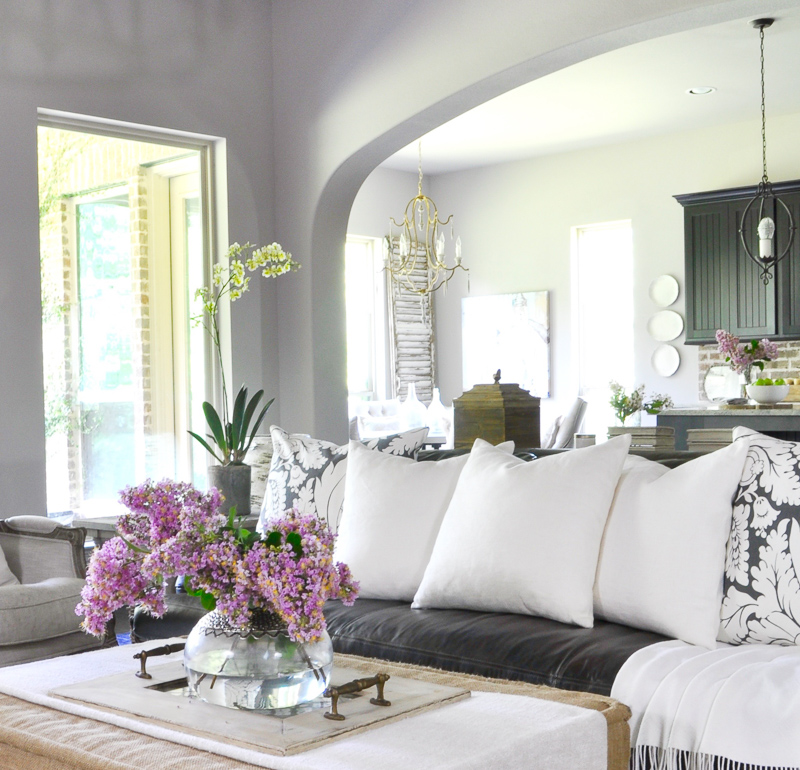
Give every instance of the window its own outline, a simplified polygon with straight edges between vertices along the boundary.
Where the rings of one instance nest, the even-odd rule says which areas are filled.
[[[362,401],[386,399],[387,379],[386,338],[387,332],[385,283],[382,254],[383,244],[381,239],[348,236],[346,241],[345,260],[347,343],[347,374],[350,417],[354,416],[357,404]]]
[[[49,515],[77,512],[85,516],[114,513],[120,488],[148,478],[180,478],[204,485],[206,457],[185,432],[190,428],[205,432],[201,404],[207,393],[206,363],[209,353],[203,331],[190,323],[195,311],[194,293],[207,275],[203,229],[206,205],[202,192],[205,151],[159,142],[126,139],[42,124],[38,129],[42,295],[45,394],[47,497]]]
[[[583,430],[597,435],[598,441],[603,440],[614,418],[609,402],[609,381],[616,380],[628,389],[632,386],[634,373],[633,334],[633,268],[632,229],[630,220],[573,228],[572,290],[574,355],[580,396],[588,402]]]

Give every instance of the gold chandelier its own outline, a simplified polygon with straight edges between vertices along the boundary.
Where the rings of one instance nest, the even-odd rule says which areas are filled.
[[[452,221],[452,214],[444,221],[439,219],[438,211],[434,202],[422,192],[422,146],[419,142],[419,168],[418,195],[407,204],[401,223],[390,217],[390,249],[386,261],[386,267],[394,280],[402,284],[409,291],[422,296],[436,291],[447,283],[459,269],[469,272],[462,264],[460,236],[454,240],[454,263],[448,267],[445,253],[446,243],[445,234],[439,229]],[[399,240],[396,250],[392,226],[400,228]],[[450,240],[454,238],[451,224]]]

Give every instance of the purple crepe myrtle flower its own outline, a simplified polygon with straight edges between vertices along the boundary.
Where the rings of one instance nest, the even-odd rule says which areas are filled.
[[[248,626],[254,609],[266,610],[278,615],[293,640],[309,642],[317,641],[326,627],[323,610],[326,600],[339,598],[347,605],[354,603],[359,588],[346,565],[333,562],[334,536],[324,521],[291,510],[268,523],[262,538],[241,528],[218,511],[221,499],[217,489],[203,494],[190,485],[166,480],[156,483],[149,480],[142,485],[124,489],[120,498],[130,511],[119,518],[118,527],[121,537],[111,539],[92,555],[87,574],[87,583],[75,613],[85,616],[82,625],[87,632],[100,636],[116,608],[138,603],[157,618],[165,612],[165,589],[167,577],[185,575],[190,591],[205,596],[206,603],[225,615],[234,625]]]
[[[754,366],[763,371],[765,361],[777,360],[779,354],[778,344],[765,339],[759,341],[753,340],[748,343],[739,343],[741,339],[722,329],[718,329],[715,334],[718,345],[718,351],[725,356],[725,360],[735,372],[741,374]]]

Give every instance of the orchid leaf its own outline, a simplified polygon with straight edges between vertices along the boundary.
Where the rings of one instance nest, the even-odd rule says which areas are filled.
[[[223,456],[227,457],[228,453],[228,446],[221,421],[213,405],[206,401],[202,405],[203,411],[210,430],[211,430],[215,440]]]
[[[249,402],[244,412],[242,424],[242,439],[245,439],[251,421],[260,401],[264,394],[263,388],[255,393],[253,397]]]
[[[250,436],[246,446],[244,448],[243,457],[249,451],[250,447],[265,416],[268,410],[274,401],[275,399],[271,398],[263,408],[255,424],[250,433]]]
[[[216,460],[222,464],[225,460],[220,459],[207,441],[197,434],[192,431],[187,432],[198,441]]]
[[[244,428],[245,430],[244,421],[248,392],[246,387],[242,385],[234,402],[232,417],[232,421],[230,425],[230,448],[235,451],[239,449]]]

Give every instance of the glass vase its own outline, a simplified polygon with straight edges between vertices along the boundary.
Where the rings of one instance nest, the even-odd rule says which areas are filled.
[[[753,365],[747,365],[744,370],[740,374],[740,398],[748,399],[747,386],[752,383]]]
[[[265,612],[255,612],[250,627],[234,628],[225,616],[214,610],[203,617],[189,633],[184,651],[184,663],[190,695],[211,704],[238,709],[271,712],[281,709],[290,709],[319,697],[328,686],[333,660],[333,650],[330,638],[325,631],[318,642],[308,643],[292,641],[277,615]]]

